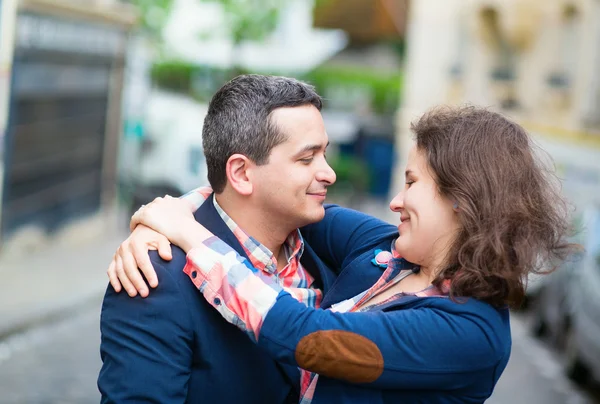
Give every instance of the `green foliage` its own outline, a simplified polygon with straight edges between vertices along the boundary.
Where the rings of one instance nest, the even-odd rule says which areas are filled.
[[[156,39],[160,39],[162,30],[172,9],[173,0],[128,0],[128,2],[136,6],[140,15],[139,23],[142,30],[148,35]]]
[[[191,94],[192,90],[192,80],[196,66],[186,62],[175,61],[156,62],[152,67],[151,72],[151,78],[154,84],[163,89],[169,90],[186,94]]]
[[[226,22],[225,26],[229,31],[229,35],[235,46],[246,40],[262,40],[275,30],[279,17],[281,8],[287,3],[283,0],[197,0],[197,1],[217,3],[222,5]],[[160,39],[162,30],[172,9],[173,0],[127,0],[138,8],[140,15],[140,25],[143,31],[156,39]]]
[[[392,114],[397,110],[402,83],[402,73],[389,73],[385,74],[361,68],[343,67],[320,67],[300,78],[316,86],[317,90],[327,99],[328,91],[333,88],[351,88],[356,87],[367,88],[369,93],[371,106],[376,113],[383,114]],[[196,65],[187,62],[174,60],[168,60],[155,63],[152,68],[151,75],[153,83],[161,88],[182,93],[188,94],[200,100],[208,100],[215,91],[223,84],[237,74],[249,73],[241,69],[232,70]],[[258,73],[269,74],[266,72],[254,72]]]
[[[305,75],[304,79],[317,87],[317,91],[326,97],[330,89],[337,88],[367,88],[369,92],[371,106],[374,112],[381,114],[389,114],[393,113],[397,110],[400,100],[400,95],[402,83],[402,74],[399,72],[382,72],[360,67],[334,66],[322,66]]]
[[[245,40],[255,41],[263,39],[271,33],[276,27],[279,17],[281,9],[287,2],[283,0],[199,0],[205,2],[218,3],[222,5],[226,21],[226,25],[229,30],[230,37],[236,46]]]
[[[154,63],[151,69],[151,78],[154,85],[161,89],[189,95],[199,101],[209,101],[213,94],[226,82],[232,78],[235,73],[228,69],[224,69],[213,67],[196,65],[188,62],[175,60],[169,60]]]
[[[339,191],[344,192],[351,190],[354,192],[363,193],[367,191],[370,183],[370,175],[368,166],[361,160],[357,157],[340,154],[329,159],[328,163],[336,173],[337,177],[336,183],[331,188],[333,192]]]
[[[331,1],[332,0],[315,0],[315,8],[317,8],[325,5]]]

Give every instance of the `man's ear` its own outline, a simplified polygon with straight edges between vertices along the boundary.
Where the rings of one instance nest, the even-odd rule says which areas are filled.
[[[252,194],[253,190],[253,186],[250,180],[248,171],[254,166],[254,163],[247,157],[241,154],[233,154],[228,160],[226,166],[226,173],[228,181],[231,186],[235,191],[244,196],[248,196]]]

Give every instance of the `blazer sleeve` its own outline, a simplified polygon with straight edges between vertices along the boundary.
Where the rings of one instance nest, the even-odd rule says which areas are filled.
[[[101,313],[101,341],[100,352],[103,363],[98,380],[98,387],[102,395],[101,403],[184,403],[187,396],[189,378],[191,373],[193,332],[190,315],[183,296],[175,279],[164,267],[153,260],[154,267],[161,282],[154,292],[145,299],[139,297],[131,298],[125,293],[116,294],[110,285],[105,295]]]
[[[301,229],[302,235],[318,256],[332,268],[341,269],[365,251],[373,248],[387,238],[390,242],[397,237],[398,233],[397,227],[364,213],[334,205],[326,205],[325,210],[325,216],[323,220],[317,223],[306,226]]]
[[[296,301],[289,294],[281,294],[277,302],[268,312],[260,330],[258,344],[275,359],[328,377],[381,389],[458,389],[473,379],[468,376],[496,366],[505,355],[499,338],[484,318],[473,315],[461,315],[434,308],[420,308],[387,312],[343,313],[308,308]]]

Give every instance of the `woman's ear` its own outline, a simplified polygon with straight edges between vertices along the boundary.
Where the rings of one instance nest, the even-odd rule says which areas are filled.
[[[234,190],[241,195],[248,196],[252,194],[253,190],[253,186],[248,175],[248,171],[254,164],[249,158],[241,154],[233,154],[228,160],[226,164],[226,174],[229,183]]]
[[[453,204],[453,210],[456,212],[458,212],[459,208],[458,202],[455,201]]]

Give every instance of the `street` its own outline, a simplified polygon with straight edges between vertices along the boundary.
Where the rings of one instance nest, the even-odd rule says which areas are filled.
[[[510,361],[499,382],[492,397],[485,403],[494,404],[584,404],[600,402],[592,397],[591,393],[582,391],[565,377],[560,362],[560,356],[546,347],[542,342],[530,336],[528,330],[526,314],[518,313],[512,315],[511,324],[513,343]]]
[[[71,317],[60,322],[32,330],[23,334],[14,336],[0,343],[0,402],[4,404],[15,403],[49,404],[54,403],[68,404],[91,403],[98,403],[100,398],[96,385],[96,380],[101,364],[99,354],[99,313],[100,301],[92,307],[89,307]]]
[[[100,302],[94,303],[73,316],[54,324],[44,326],[20,335],[14,336],[0,343],[0,402],[4,404],[19,403],[49,404],[54,403],[97,403],[100,397],[96,387],[96,377],[100,367],[98,318]],[[486,402],[493,404],[584,404],[597,402],[565,379],[562,374],[558,357],[541,343],[528,335],[524,317],[519,314],[513,316],[513,349],[510,362],[500,381],[492,398]]]

